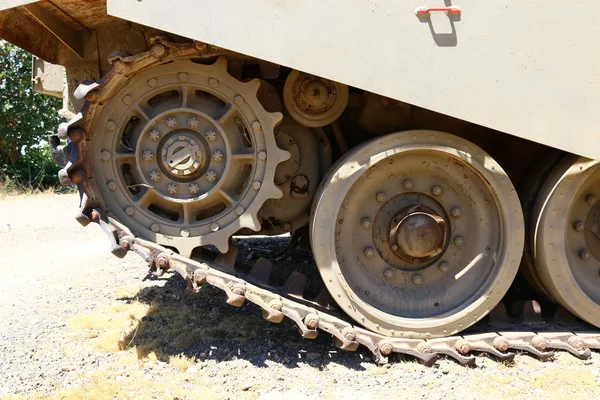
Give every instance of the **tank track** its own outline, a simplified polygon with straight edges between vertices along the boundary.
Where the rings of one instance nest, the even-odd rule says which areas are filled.
[[[62,184],[75,183],[80,191],[80,209],[76,219],[84,226],[96,222],[106,234],[111,244],[111,253],[122,258],[129,250],[143,257],[153,271],[160,273],[169,269],[175,270],[187,281],[189,290],[198,291],[203,284],[209,284],[224,291],[227,304],[240,307],[246,300],[259,306],[265,319],[278,324],[286,317],[295,322],[302,337],[312,339],[318,335],[318,329],[332,335],[336,346],[344,350],[354,351],[361,345],[368,349],[377,363],[385,363],[392,354],[408,355],[430,366],[441,356],[450,357],[462,365],[474,365],[476,361],[475,353],[485,353],[500,361],[511,361],[515,356],[515,352],[524,352],[542,360],[552,359],[555,350],[567,351],[579,359],[589,359],[592,350],[600,350],[600,332],[576,320],[562,332],[545,331],[542,323],[521,324],[517,329],[504,318],[506,312],[502,303],[484,321],[479,323],[466,334],[426,340],[400,337],[388,337],[355,326],[333,306],[328,292],[324,291],[316,299],[309,301],[303,297],[305,276],[295,270],[282,287],[268,286],[272,265],[267,259],[260,259],[246,275],[234,269],[237,252],[236,248],[210,262],[183,257],[167,248],[135,236],[128,228],[103,211],[103,203],[95,184],[91,168],[90,144],[94,123],[104,103],[112,98],[129,77],[143,69],[174,60],[189,58],[213,58],[226,52],[199,42],[191,44],[176,44],[159,37],[152,40],[150,50],[134,56],[118,53],[111,55],[112,70],[97,83],[82,84],[76,91],[76,97],[87,100],[81,111],[75,118],[59,127],[58,138],[71,140],[64,150],[68,162],[58,175]]]

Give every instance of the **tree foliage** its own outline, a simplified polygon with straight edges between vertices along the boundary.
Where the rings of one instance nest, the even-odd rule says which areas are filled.
[[[54,98],[35,93],[31,88],[32,67],[31,54],[7,42],[0,40],[0,177],[31,187],[40,187],[53,185],[57,183],[56,175],[58,168],[52,161],[46,140],[47,136],[55,131],[60,121],[58,113],[61,103],[59,99]]]

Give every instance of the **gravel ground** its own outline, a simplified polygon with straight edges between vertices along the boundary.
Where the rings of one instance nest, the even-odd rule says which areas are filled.
[[[541,362],[520,354],[512,364],[503,364],[481,356],[475,368],[464,368],[445,358],[432,367],[425,367],[409,359],[397,359],[385,366],[374,365],[364,351],[338,352],[325,333],[312,341],[302,339],[288,320],[276,326],[261,319],[259,310],[251,304],[238,309],[224,304],[222,293],[209,288],[196,295],[186,293],[183,281],[177,275],[166,275],[159,279],[146,279],[147,267],[133,253],[121,260],[109,254],[106,239],[97,226],[83,228],[73,219],[78,198],[73,195],[41,195],[26,197],[6,197],[0,201],[0,273],[3,285],[0,298],[0,398],[36,398],[50,396],[61,398],[150,398],[321,399],[372,399],[386,397],[411,399],[540,398],[600,398],[600,355],[595,353],[590,360],[581,361],[561,352],[553,362]],[[141,313],[139,326],[128,321],[123,335],[111,342],[103,329],[97,327],[93,335],[75,329],[70,321],[103,317],[107,323],[135,307]],[[124,350],[110,349],[119,340],[127,344]]]

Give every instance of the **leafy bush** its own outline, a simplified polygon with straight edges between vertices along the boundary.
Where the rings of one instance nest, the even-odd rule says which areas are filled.
[[[27,52],[7,42],[0,40],[0,181],[4,181],[4,186],[13,185],[26,188],[41,189],[58,184],[57,173],[59,169],[52,160],[46,140],[47,136],[55,131],[60,121],[58,110],[61,105],[60,99],[45,96],[34,92],[31,87],[32,66],[31,55]]]

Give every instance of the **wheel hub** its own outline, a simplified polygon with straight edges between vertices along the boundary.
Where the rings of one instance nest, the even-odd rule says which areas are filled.
[[[444,245],[446,242],[446,223],[443,217],[439,215],[433,210],[423,206],[413,206],[405,209],[392,218],[392,223],[389,233],[389,240],[392,251],[401,258],[410,263],[424,263],[429,261],[434,258],[444,250]]]
[[[161,157],[161,167],[176,177],[181,177],[185,178],[189,177],[199,170],[203,168],[207,159],[205,146],[200,143],[200,138],[190,132],[178,133],[174,136],[166,140],[162,148]]]

